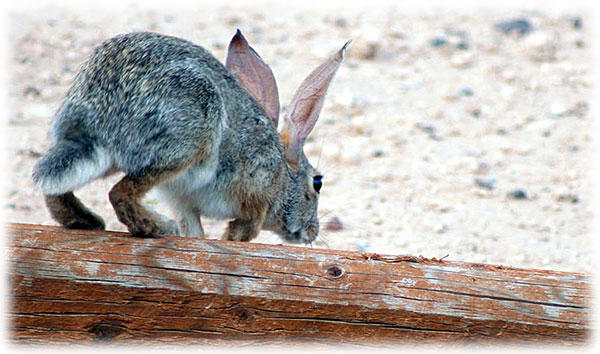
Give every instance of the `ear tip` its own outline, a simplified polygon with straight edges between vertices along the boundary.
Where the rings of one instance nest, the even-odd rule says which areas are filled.
[[[351,44],[352,40],[353,39],[351,39],[347,41],[340,50],[340,53],[343,60],[346,51],[350,44]]]
[[[237,28],[236,31],[235,35],[233,36],[232,41],[240,40],[245,41],[245,37],[244,36],[239,28]]]

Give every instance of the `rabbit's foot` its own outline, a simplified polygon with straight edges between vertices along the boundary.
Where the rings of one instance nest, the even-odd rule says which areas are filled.
[[[144,218],[140,223],[130,224],[125,223],[129,231],[133,236],[143,238],[159,238],[165,236],[179,236],[180,232],[178,224],[174,221],[160,215],[152,215],[152,218]]]
[[[98,230],[105,230],[105,223],[101,217],[87,208],[81,202],[72,192],[69,192],[61,195],[45,195],[45,202],[53,218],[67,229]]]
[[[71,220],[71,222],[64,224],[65,228],[71,229],[94,230],[105,230],[105,223],[103,219],[99,216],[93,212],[89,211],[89,213],[85,214],[80,214],[75,218]]]
[[[234,241],[249,241],[255,238],[258,234],[260,230],[260,227],[256,227],[256,223],[251,220],[249,221],[245,220],[235,219],[229,223],[227,228],[222,238],[223,240]]]
[[[191,212],[182,213],[183,215],[180,222],[182,234],[182,236],[196,237],[201,238],[205,238],[205,233],[201,223],[200,215],[197,213]]]
[[[148,178],[135,180],[126,176],[118,183],[113,187],[109,193],[109,199],[120,222],[126,225],[130,233],[136,237],[149,238],[167,236],[167,235],[176,236],[180,234],[179,226],[176,222],[148,209],[139,202],[145,192],[151,188],[153,183],[156,184],[156,179]]]
[[[159,230],[158,234],[161,236],[168,236],[166,235],[174,236],[178,236],[181,234],[179,224],[175,221],[167,218],[163,216],[161,216],[162,221],[159,225],[160,230]]]
[[[162,215],[157,215],[160,217],[161,221],[158,226],[159,228],[158,235],[161,236],[179,236],[181,233],[179,225],[180,224],[175,221],[170,219]]]
[[[266,208],[264,212],[263,212],[256,218],[248,220],[240,219],[235,219],[229,222],[228,226],[222,238],[223,240],[236,241],[250,241],[256,237],[261,229],[266,215]]]

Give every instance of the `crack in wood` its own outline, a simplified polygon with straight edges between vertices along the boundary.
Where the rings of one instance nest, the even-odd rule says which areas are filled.
[[[134,239],[123,233],[95,232],[13,224],[9,228],[9,278],[12,285],[10,299],[13,313],[9,313],[12,337],[42,342],[102,339],[127,342],[176,342],[181,340],[203,342],[209,337],[215,340],[265,341],[282,338],[304,341],[384,342],[390,340],[492,341],[496,339],[580,343],[585,341],[589,332],[590,279],[583,274],[431,260],[409,256],[366,255],[355,252],[205,240],[190,240],[178,237],[149,240]],[[59,332],[79,326],[88,332]]]
[[[354,320],[335,318],[309,317],[301,317],[278,317],[278,319],[283,319],[293,321],[303,321],[320,322],[324,322],[349,325],[354,326],[354,325],[361,326],[377,326],[390,329],[408,330],[421,331],[431,332],[452,333],[463,333],[464,331],[460,330],[452,331],[454,330],[444,329],[424,328],[407,326],[395,325],[390,323],[374,321]]]
[[[494,300],[515,302],[527,304],[533,304],[540,305],[563,308],[583,309],[587,309],[589,307],[584,306],[565,304],[552,303],[540,301],[536,301],[524,299],[520,299],[497,296],[489,295],[474,294],[465,292],[461,292],[457,291],[440,289],[432,289],[416,287],[403,287],[405,288],[415,290],[428,291],[444,293],[455,295],[473,297],[477,298]]]

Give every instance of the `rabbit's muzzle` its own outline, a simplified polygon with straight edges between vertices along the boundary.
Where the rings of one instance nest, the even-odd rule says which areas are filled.
[[[311,222],[310,225],[304,226],[297,230],[292,232],[288,232],[284,237],[288,242],[293,243],[299,243],[308,244],[313,242],[317,238],[319,231],[319,226],[318,222]]]

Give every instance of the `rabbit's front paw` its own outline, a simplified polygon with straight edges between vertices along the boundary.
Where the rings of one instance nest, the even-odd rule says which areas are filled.
[[[134,225],[132,228],[128,227],[131,234],[137,237],[144,238],[159,238],[165,236],[180,236],[180,230],[178,224],[174,221],[167,218],[163,216],[160,216],[160,220],[152,220],[152,222],[148,222],[140,224]]]
[[[160,225],[160,236],[179,236],[180,234],[180,228],[178,224],[178,223],[173,220],[166,218],[168,217],[161,216],[162,225]]]

